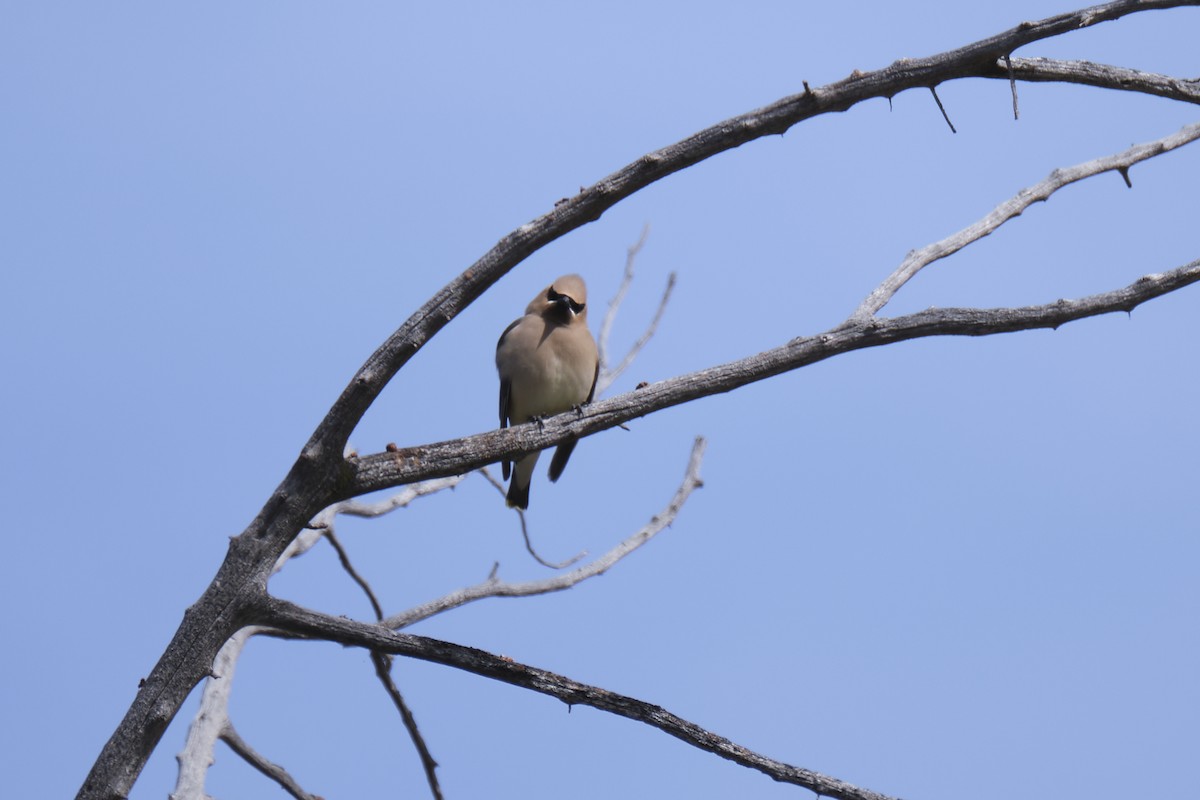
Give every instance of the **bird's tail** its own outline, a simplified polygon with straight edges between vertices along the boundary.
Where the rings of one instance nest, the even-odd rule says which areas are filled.
[[[530,487],[533,473],[540,452],[535,452],[525,456],[514,464],[511,480],[506,497],[508,507],[516,507],[524,510],[528,508]]]

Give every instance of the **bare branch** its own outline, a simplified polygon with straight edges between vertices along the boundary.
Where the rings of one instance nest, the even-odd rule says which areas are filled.
[[[257,770],[276,782],[296,800],[322,800],[319,796],[307,793],[285,769],[265,758],[243,740],[231,723],[227,721],[221,732],[220,737],[231,749]]]
[[[585,705],[655,727],[693,746],[758,771],[778,781],[805,787],[823,796],[848,800],[889,800],[885,796],[812,771],[774,760],[751,751],[655,705],[572,680],[566,677],[477,649],[433,639],[389,631],[384,627],[321,614],[275,598],[264,597],[256,610],[258,621],[308,637],[415,658],[459,669],[557,698],[570,706]]]
[[[213,662],[212,673],[206,680],[197,712],[190,726],[185,746],[177,756],[179,767],[176,787],[172,795],[173,800],[208,800],[205,785],[208,769],[214,761],[214,746],[227,725],[232,729],[228,714],[228,705],[237,663],[245,644],[251,636],[261,634],[279,635],[257,627],[245,627],[229,638]],[[310,524],[309,528],[296,538],[277,560],[273,572],[279,572],[290,558],[302,555],[323,537],[328,537],[348,573],[365,591],[379,619],[383,616],[382,608],[370,587],[352,566],[334,531],[334,520],[339,513],[373,518],[406,506],[415,499],[457,485],[465,476],[455,476],[410,485],[386,499],[375,503],[366,503],[356,500],[344,501],[327,507]]]
[[[623,277],[618,289],[610,304],[601,324],[598,340],[599,363],[600,367],[595,389],[595,396],[599,397],[632,363],[643,348],[654,335],[672,293],[677,277],[674,271],[669,274],[667,284],[651,322],[615,368],[609,368],[609,339],[613,323],[633,280],[636,257],[644,246],[649,233],[649,225],[645,225],[636,243],[628,248]]]
[[[276,561],[272,574],[281,570],[288,560],[303,555],[317,543],[333,525],[336,517],[342,515],[369,518],[378,517],[407,506],[416,499],[447,489],[452,489],[464,479],[466,475],[455,475],[409,485],[388,498],[372,503],[366,503],[356,499],[351,499],[332,504],[321,510],[293,540]]]
[[[544,419],[542,425],[527,424],[389,453],[366,456],[357,461],[353,477],[343,484],[346,492],[364,493],[450,473],[457,473],[554,445],[571,437],[585,437],[647,414],[714,394],[722,393],[848,352],[931,336],[979,336],[1056,327],[1077,320],[1118,311],[1129,312],[1140,304],[1200,281],[1200,260],[1170,271],[1144,276],[1125,288],[1073,300],[1016,308],[935,308],[899,317],[870,319],[846,324],[817,335],[799,337],[779,347],[743,359],[663,381],[583,407],[581,414],[571,412]]]
[[[1187,126],[1175,133],[1155,141],[1135,146],[1117,154],[1095,159],[1069,168],[1054,170],[1047,178],[1000,204],[981,220],[944,239],[909,253],[899,267],[872,292],[851,315],[850,322],[860,322],[874,315],[888,303],[900,288],[926,266],[957,252],[966,246],[987,236],[1005,223],[1021,214],[1034,203],[1045,201],[1059,189],[1090,177],[1111,171],[1126,172],[1132,165],[1173,150],[1200,138],[1200,123]]]
[[[171,800],[208,800],[205,784],[208,768],[213,764],[215,744],[229,724],[228,707],[238,659],[247,641],[263,629],[253,626],[243,628],[229,638],[214,660],[211,673],[205,683],[197,712],[190,725],[183,750],[176,756],[179,767],[175,789],[171,794]]]
[[[607,372],[608,360],[608,342],[616,315],[626,295],[633,278],[633,269],[636,258],[647,241],[650,229],[649,225],[645,224],[637,241],[627,249],[627,253],[622,280],[602,320],[597,340],[598,356],[601,374]],[[601,393],[597,385],[597,396]]]
[[[625,372],[648,342],[655,334],[675,286],[677,278],[677,274],[673,271],[669,273],[667,283],[655,312],[650,322],[639,338],[635,341],[621,361],[614,369],[608,370],[602,368],[601,373],[597,380],[596,392],[597,396],[603,393],[619,376]]]
[[[517,514],[526,549],[533,559],[540,564],[551,569],[564,569],[577,562],[587,555],[586,551],[582,551],[562,562],[554,562],[544,559],[533,546],[528,529],[527,520],[524,510],[517,508],[513,508]],[[501,496],[505,496],[506,490],[503,484],[494,477],[486,467],[482,467],[478,471],[492,486],[498,490]]]
[[[1085,61],[1068,61],[1043,58],[1013,58],[1002,65],[997,64],[995,73],[983,77],[1010,78],[1031,82],[1062,82],[1116,90],[1137,92],[1188,103],[1200,103],[1200,79],[1183,79],[1165,75]],[[1014,114],[1015,110],[1015,92],[1014,88]]]
[[[355,568],[351,562],[349,556],[332,527],[325,530],[325,538],[335,550],[342,568],[363,591],[371,605],[377,620],[383,618],[384,614],[382,607],[375,593],[370,585]]]
[[[607,209],[648,185],[710,157],[762,137],[782,134],[800,122],[820,114],[842,112],[867,99],[891,97],[907,89],[932,86],[957,78],[979,76],[996,69],[997,60],[1023,46],[1142,11],[1200,5],[1200,0],[1118,0],[1036,21],[1025,22],[1002,33],[938,55],[920,59],[903,59],[882,70],[854,73],[841,81],[782,99],[768,106],[724,121],[665,148],[646,155],[577,194],[556,204],[553,210],[509,234],[466,271],[440,291],[394,333],[363,365],[304,448],[309,458],[330,464],[343,450],[353,428],[392,376],[440,329],[524,258],[565,234],[600,217]]]
[[[383,626],[393,629],[400,629],[443,612],[477,600],[492,597],[515,597],[551,593],[569,588],[587,579],[604,573],[620,560],[643,545],[665,528],[671,525],[693,490],[703,485],[699,473],[706,444],[702,437],[697,437],[692,448],[684,480],[665,509],[640,530],[594,561],[569,573],[542,580],[519,583],[510,583],[497,579],[495,568],[487,579],[476,585],[467,587],[383,620]]]
[[[420,730],[415,717],[391,675],[392,660],[389,655],[372,650],[371,657],[377,677],[397,710],[422,763],[428,784],[435,800],[442,800],[443,796],[436,773],[437,764]],[[324,536],[334,548],[344,570],[360,587],[369,599],[377,621],[382,620],[384,613],[381,605],[371,586],[354,567],[334,530],[332,523],[334,512],[324,530]],[[389,512],[407,503],[408,499],[400,502],[400,494],[382,502],[368,506],[351,503],[337,504],[331,508],[342,506],[340,513],[356,513],[360,516],[376,517]],[[421,490],[414,493],[410,499],[457,485],[463,476],[459,476],[439,485],[433,481],[420,484]]]
[[[436,773],[438,765],[431,753],[419,729],[415,717],[391,676],[392,657],[377,650],[371,650],[371,658],[378,677],[401,716],[404,725],[409,734],[413,744],[417,750],[432,794],[435,800],[442,800],[443,796]]]

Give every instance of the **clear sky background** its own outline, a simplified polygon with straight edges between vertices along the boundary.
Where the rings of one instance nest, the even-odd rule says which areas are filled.
[[[0,220],[4,497],[8,529],[0,749],[8,797],[71,796],[182,618],[360,362],[421,303],[508,232],[628,162],[724,118],[898,58],[930,55],[1077,6],[1061,0],[1002,3],[207,3],[6,3],[0,14]],[[847,355],[737,392],[666,411],[581,442],[561,483],[535,478],[529,524],[547,558],[603,552],[656,514],[677,488],[694,435],[709,437],[705,482],[670,530],[601,578],[552,597],[480,602],[413,628],[648,700],[763,754],[907,799],[1182,796],[1194,791],[1200,703],[1197,314],[1195,286],[1136,310],[1044,331],[980,339],[927,340]],[[658,335],[612,393],[757,352],[837,324],[911,250],[958,230],[1048,172],[1161,137],[1198,118],[1197,108],[1140,96],[1058,85],[1022,85],[1016,123],[1006,82],[965,81],[939,89],[959,133],[951,134],[927,91],[870,102],[724,154],[655,185],[523,263],[437,337],[384,392],[351,440],[363,453],[476,433],[496,427],[495,339],[537,290],[563,271],[587,276],[595,328],[644,223],[652,229],[612,343],[619,352],[640,333],[671,270],[679,283]],[[423,728],[448,797],[811,797],[638,724],[449,669],[401,660],[394,672]],[[1104,291],[1197,258],[1198,145],[1134,168],[1132,192],[1113,174],[1068,189],[906,287],[887,314],[941,305],[1024,305]],[[418,760],[363,651],[256,640],[246,650],[233,687],[233,719],[248,741],[325,798],[426,796]],[[351,555],[393,612],[482,579],[497,561],[505,579],[544,578],[497,491],[478,477],[384,520],[340,527]],[[1147,13],[1027,48],[1017,54],[1089,59],[1195,78],[1200,72],[1200,9]],[[277,576],[272,591],[320,610],[368,619],[371,611],[324,544]],[[162,739],[132,797],[162,798],[170,791],[194,696]],[[285,796],[222,748],[208,785],[215,797]]]

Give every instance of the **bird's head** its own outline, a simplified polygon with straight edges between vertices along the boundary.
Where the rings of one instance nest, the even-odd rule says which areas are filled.
[[[536,313],[562,324],[569,324],[572,320],[586,318],[586,286],[584,281],[578,274],[561,276],[532,300],[527,309],[527,313]]]

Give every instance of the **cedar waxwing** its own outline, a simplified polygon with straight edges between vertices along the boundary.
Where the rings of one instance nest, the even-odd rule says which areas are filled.
[[[587,325],[585,283],[579,275],[560,276],[530,302],[523,316],[509,325],[497,343],[496,364],[500,379],[499,414],[502,428],[570,410],[592,401],[599,369],[597,347]],[[509,507],[528,508],[530,483],[540,450],[524,456],[516,462],[506,499]],[[558,444],[549,469],[550,481],[558,480],[576,444],[574,439]],[[510,477],[510,461],[502,464],[503,478]]]

